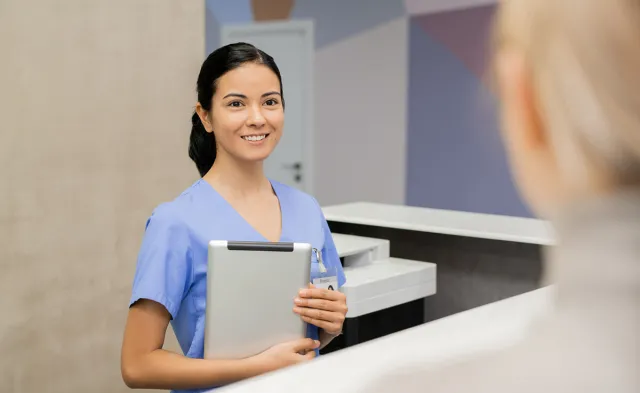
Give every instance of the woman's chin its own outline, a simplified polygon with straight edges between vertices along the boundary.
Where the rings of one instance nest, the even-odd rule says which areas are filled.
[[[261,163],[265,161],[270,155],[272,152],[271,148],[267,151],[261,152],[255,151],[250,153],[246,153],[239,156],[240,160],[248,163],[252,162],[253,163]]]

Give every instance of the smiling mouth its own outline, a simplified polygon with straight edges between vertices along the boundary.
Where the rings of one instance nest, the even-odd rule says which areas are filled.
[[[254,135],[242,136],[243,139],[249,141],[255,142],[260,141],[265,139],[269,134],[262,134],[260,135]]]

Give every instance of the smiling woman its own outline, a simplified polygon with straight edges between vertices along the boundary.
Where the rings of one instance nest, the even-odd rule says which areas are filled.
[[[284,121],[284,97],[280,72],[273,58],[250,44],[238,43],[221,48],[210,55],[203,64],[197,84],[198,102],[192,121],[191,143],[189,153],[203,177],[210,169],[219,154],[221,159],[264,160],[273,151],[282,133]],[[262,147],[262,149],[247,149],[245,144],[239,143],[238,137]],[[266,143],[256,143],[264,140]]]
[[[247,359],[219,360],[203,359],[207,280],[207,244],[212,240],[309,243],[319,251],[325,268],[335,272],[338,286],[344,285],[345,277],[328,225],[316,200],[309,195],[269,179],[264,174],[263,163],[274,150],[282,135],[284,123],[284,100],[281,75],[273,58],[250,44],[236,43],[221,48],[212,53],[203,64],[197,82],[198,101],[192,119],[189,153],[202,178],[172,201],[159,205],[148,220],[142,246],[139,253],[128,318],[123,341],[121,365],[123,378],[127,385],[134,388],[178,389],[194,392],[230,383],[311,359],[319,354],[318,349],[340,333],[347,310],[345,296],[339,292],[310,287],[291,294],[291,311],[308,323],[307,338],[295,342],[283,343]],[[170,322],[184,354],[174,354],[163,349],[163,339]],[[311,264],[310,282],[320,275],[320,265],[315,254]],[[279,277],[262,278],[276,282]],[[248,270],[247,280],[255,279]]]

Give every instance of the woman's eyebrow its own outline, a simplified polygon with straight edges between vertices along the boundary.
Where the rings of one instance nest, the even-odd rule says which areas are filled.
[[[225,99],[229,97],[236,97],[246,99],[247,97],[246,95],[239,93],[230,93],[223,97],[223,99]],[[281,93],[280,93],[276,91],[272,91],[262,94],[262,97],[264,97],[272,95],[277,95],[281,96]]]
[[[247,97],[246,95],[238,93],[230,93],[223,97],[223,99],[225,99],[229,97],[235,97],[242,98],[246,99]]]
[[[277,95],[281,96],[281,93],[276,91],[272,91],[265,93],[261,96],[264,97],[272,95]]]

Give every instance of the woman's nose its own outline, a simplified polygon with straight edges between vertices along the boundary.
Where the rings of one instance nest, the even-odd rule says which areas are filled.
[[[260,107],[256,108],[254,108],[250,109],[249,114],[247,121],[247,125],[255,127],[260,127],[264,125],[266,121],[263,115]]]

